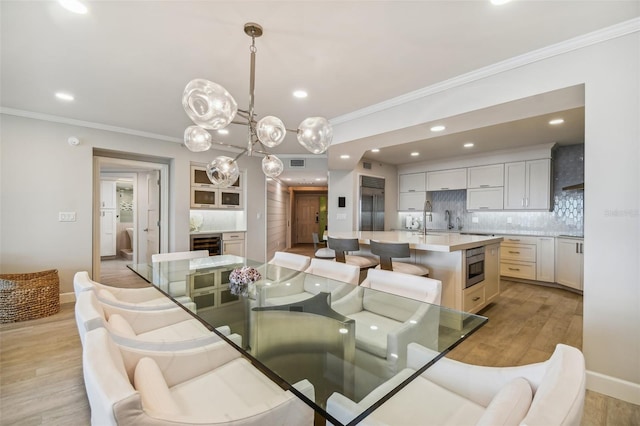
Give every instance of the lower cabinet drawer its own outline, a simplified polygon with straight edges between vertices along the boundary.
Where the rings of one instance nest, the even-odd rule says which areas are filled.
[[[475,312],[484,305],[486,300],[485,295],[485,286],[482,284],[477,284],[463,291],[463,310],[466,312]]]
[[[536,279],[536,263],[514,262],[501,262],[500,267],[500,275],[502,276],[518,278],[534,280]]]
[[[500,253],[501,259],[506,260],[513,260],[525,262],[536,262],[536,245],[521,244],[517,245],[507,245],[501,244]]]

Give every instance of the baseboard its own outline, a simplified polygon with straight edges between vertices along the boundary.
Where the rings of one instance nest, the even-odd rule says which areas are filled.
[[[74,303],[75,301],[75,293],[71,292],[69,293],[60,293],[60,304],[70,303]]]
[[[605,375],[591,371],[586,371],[586,389],[599,393],[637,405],[640,405],[640,384],[627,381],[610,376]]]

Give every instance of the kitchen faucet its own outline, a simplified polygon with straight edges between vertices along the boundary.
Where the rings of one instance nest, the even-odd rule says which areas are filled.
[[[449,210],[445,210],[445,219],[447,222],[447,228],[450,230],[454,228],[454,227],[451,221],[451,213]]]
[[[423,226],[423,234],[426,238],[427,233],[426,220],[427,216],[427,212],[429,212],[429,219],[430,223],[432,220],[432,216],[431,214],[432,210],[432,206],[429,200],[425,200],[425,202],[423,208],[423,222],[422,220]]]

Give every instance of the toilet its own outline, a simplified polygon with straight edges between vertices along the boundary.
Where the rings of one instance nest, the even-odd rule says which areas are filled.
[[[127,245],[131,248],[124,248],[120,250],[121,256],[122,257],[128,260],[133,260],[133,234],[134,228],[126,228],[126,230],[129,240],[129,244]]]

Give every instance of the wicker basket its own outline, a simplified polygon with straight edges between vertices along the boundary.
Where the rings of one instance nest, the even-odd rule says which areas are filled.
[[[47,270],[41,272],[17,274],[6,274],[0,275],[0,323],[16,322],[44,317],[60,312],[59,293],[59,278],[57,270]]]

